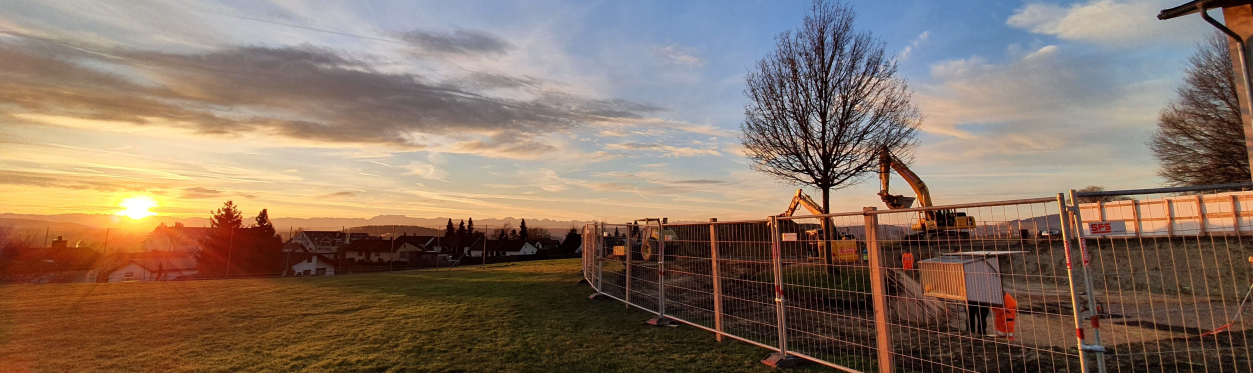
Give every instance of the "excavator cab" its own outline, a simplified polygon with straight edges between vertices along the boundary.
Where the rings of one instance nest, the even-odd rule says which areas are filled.
[[[923,211],[919,213],[919,219],[912,224],[911,228],[917,232],[925,232],[925,238],[950,237],[955,236],[959,238],[969,238],[968,230],[975,228],[975,222],[974,218],[966,215],[966,213],[950,209],[946,210]]]

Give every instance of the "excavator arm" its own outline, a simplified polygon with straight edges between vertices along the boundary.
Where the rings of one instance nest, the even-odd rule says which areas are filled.
[[[880,197],[890,209],[909,208],[914,199],[900,195],[893,195],[889,193],[890,174],[893,170],[903,178],[912,188],[916,194],[920,207],[928,207],[932,206],[931,196],[925,183],[901,161],[892,155],[886,147],[880,150],[879,159],[879,176],[881,183]]]
[[[781,217],[788,217],[793,216],[798,207],[803,206],[813,215],[820,215],[824,214],[822,208],[805,193],[804,193],[802,189],[798,189],[787,209],[783,214],[777,215]]]

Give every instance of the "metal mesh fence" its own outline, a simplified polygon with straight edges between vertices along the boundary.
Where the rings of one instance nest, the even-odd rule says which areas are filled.
[[[1253,193],[1208,188],[1144,191],[1060,194],[1045,198],[895,210],[867,209],[861,212],[748,221],[668,224],[653,218],[622,225],[597,224],[599,291],[664,318],[681,322],[775,351],[768,363],[795,356],[847,371],[914,372],[1242,372],[1253,371],[1250,335],[1241,318],[1253,288],[1253,245],[1246,247],[1243,238],[1253,227]]]
[[[877,366],[878,346],[869,263],[864,259],[867,251],[864,216],[859,214],[817,217],[779,218],[780,252],[782,292],[786,311],[785,320],[788,352],[858,371],[871,371]]]
[[[1245,212],[1253,205],[1253,193],[1246,191],[1214,191],[1209,187],[1096,193],[1073,193],[1072,209],[1081,245],[1086,251],[1083,262],[1091,275],[1084,283],[1084,295],[1094,298],[1097,308],[1085,310],[1087,329],[1085,343],[1103,345],[1106,351],[1100,363],[1110,372],[1169,371],[1194,372],[1253,372],[1253,339],[1247,324],[1243,322],[1241,308],[1246,307],[1253,277],[1253,242],[1246,242],[1245,235],[1252,229],[1253,215]]]
[[[887,332],[892,343],[892,364],[907,370],[927,372],[1080,372],[1068,267],[1067,249],[1058,233],[1063,229],[1057,198],[1027,200],[925,209],[872,211],[885,286]]]

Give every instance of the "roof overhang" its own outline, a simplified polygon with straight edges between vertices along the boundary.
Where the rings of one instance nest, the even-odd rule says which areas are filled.
[[[1160,20],[1166,20],[1193,14],[1199,12],[1200,8],[1211,9],[1253,4],[1253,0],[1195,0],[1172,8],[1161,10],[1157,17]]]

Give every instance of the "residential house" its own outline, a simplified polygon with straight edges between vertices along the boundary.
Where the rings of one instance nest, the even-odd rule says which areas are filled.
[[[201,249],[201,241],[213,228],[175,226],[173,227],[161,225],[154,229],[143,243],[143,250],[147,252],[166,251],[172,251],[194,253]]]
[[[407,261],[411,253],[425,251],[422,247],[415,245],[409,240],[401,240],[399,238],[395,241],[388,239],[371,239],[356,241],[342,247],[340,251],[343,259],[359,262],[372,262],[383,263],[393,261]]]
[[[290,254],[290,259],[292,263],[291,268],[295,275],[302,276],[334,276],[338,261],[332,258],[322,254],[300,252],[296,253]]]
[[[107,282],[154,281],[168,281],[192,278],[199,273],[196,259],[194,253],[183,251],[154,251],[152,252],[124,254],[119,266],[105,272]]]
[[[303,231],[288,241],[299,244],[304,247],[304,252],[323,254],[333,254],[337,253],[339,248],[354,241],[370,239],[370,236],[366,233],[348,233],[337,231]]]
[[[572,235],[568,235],[567,237],[556,250],[557,252],[564,253],[582,253],[581,248],[583,243],[583,239],[581,234],[574,234]]]
[[[423,249],[425,251],[439,251],[435,248],[439,246],[440,241],[440,237],[419,235],[403,235],[395,237],[395,239],[398,244],[402,242],[411,244]]]
[[[532,245],[541,250],[553,250],[559,247],[561,243],[559,240],[554,239],[550,237],[545,237],[534,240],[532,243]]]
[[[519,240],[487,240],[486,245],[487,257],[506,256],[533,255],[538,252],[538,248],[530,243]],[[482,257],[484,251],[482,246],[467,248],[467,256],[474,257]]]

